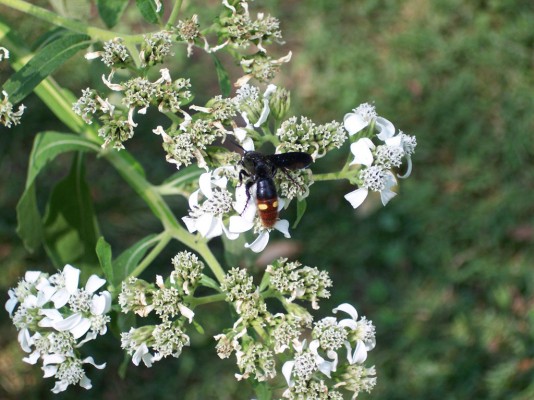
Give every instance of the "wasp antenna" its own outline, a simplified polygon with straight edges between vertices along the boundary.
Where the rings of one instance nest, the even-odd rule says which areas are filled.
[[[248,151],[244,149],[240,144],[233,140],[229,138],[228,137],[228,141],[245,152]]]

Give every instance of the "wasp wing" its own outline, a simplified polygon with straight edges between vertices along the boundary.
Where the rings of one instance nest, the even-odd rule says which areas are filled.
[[[279,168],[285,168],[291,170],[302,169],[308,167],[313,161],[313,160],[310,154],[303,152],[288,152],[288,153],[269,155],[267,156],[274,165]]]

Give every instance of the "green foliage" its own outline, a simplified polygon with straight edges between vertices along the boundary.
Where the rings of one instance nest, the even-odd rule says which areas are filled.
[[[380,114],[395,121],[396,126],[418,136],[419,147],[412,181],[404,182],[399,196],[384,209],[367,208],[355,214],[341,196],[352,189],[342,184],[314,187],[298,229],[292,234],[306,248],[302,261],[330,268],[336,287],[330,305],[349,299],[377,325],[378,345],[371,358],[378,370],[378,384],[370,399],[492,399],[525,400],[534,397],[534,335],[533,208],[530,192],[534,185],[532,133],[534,129],[534,83],[532,57],[534,8],[529,2],[497,1],[466,2],[455,0],[437,2],[407,1],[341,0],[334,8],[331,1],[313,0],[301,5],[291,2],[279,2],[287,47],[294,53],[286,86],[295,88],[292,98],[295,110],[323,122],[340,116],[363,101],[374,101]],[[219,378],[232,364],[213,365],[210,358],[202,357],[204,347],[213,348],[213,342],[195,338],[191,349],[180,360],[139,372],[130,367],[124,382],[115,376],[94,382],[95,388],[88,393],[66,395],[61,398],[93,398],[138,393],[139,397],[199,399],[210,398],[251,398],[249,391],[237,392],[232,378]],[[43,235],[39,227],[23,223],[38,215],[34,179],[48,162],[64,151],[91,150],[95,145],[77,136],[75,145],[47,150],[45,134],[35,145],[23,199],[19,206],[19,230],[29,248],[36,248]],[[111,255],[102,241],[97,244],[99,257],[115,284],[122,279],[117,272],[131,271],[156,242],[152,236],[145,238],[123,238],[131,243],[140,240],[114,260],[110,271]],[[2,187],[9,188],[10,180],[21,179],[23,168],[17,158],[22,139],[15,138],[3,153],[3,167],[14,165],[17,176],[2,177]],[[18,193],[3,194],[2,226],[14,225],[10,207]],[[52,398],[36,385],[28,398]],[[19,243],[3,228],[4,242],[15,248]],[[116,16],[99,11],[107,26],[112,26]],[[228,90],[226,72],[219,75],[220,91]],[[216,332],[209,317],[202,323],[208,334]],[[139,138],[138,148],[150,149],[148,138]],[[208,56],[203,68],[213,68],[213,62]],[[100,179],[112,182],[118,178],[110,174]],[[122,361],[111,360],[110,371]],[[20,130],[7,133],[14,136],[25,134]],[[143,225],[146,220],[140,217],[134,224]],[[105,193],[103,201],[112,198],[112,193]],[[120,203],[108,213],[113,217]],[[213,316],[223,311],[214,306]],[[147,20],[158,23],[153,14]],[[329,304],[320,309],[327,313]]]

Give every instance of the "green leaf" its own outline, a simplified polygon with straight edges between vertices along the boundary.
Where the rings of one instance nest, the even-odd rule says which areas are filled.
[[[82,154],[77,154],[74,158],[69,175],[55,186],[51,194],[45,214],[43,228],[45,249],[56,267],[60,267],[66,264],[72,264],[83,268],[94,267],[98,265],[98,261],[95,250],[99,235],[99,231],[92,203],[89,187],[85,180],[85,169]]]
[[[38,248],[42,241],[43,235],[41,216],[38,209],[36,195],[35,185],[33,181],[25,190],[16,207],[17,221],[17,233],[22,240],[25,247],[31,254]]]
[[[219,284],[213,279],[203,274],[201,277],[200,281],[200,285],[203,286],[211,288],[217,291],[217,292],[221,292],[221,289]]]
[[[200,325],[197,321],[193,320],[192,323],[196,331],[201,335],[205,335],[205,331],[202,325]]]
[[[160,13],[159,15],[156,11],[156,5],[154,0],[136,0],[136,5],[144,19],[148,22],[155,24],[161,23],[160,17]],[[163,6],[160,12],[161,14],[163,11]]]
[[[29,62],[6,81],[2,88],[8,93],[10,101],[15,104],[23,100],[38,84],[79,51],[88,47],[91,39],[88,35],[82,34],[71,34],[62,36],[58,39],[48,44],[37,52]]]
[[[272,398],[272,394],[270,386],[265,382],[259,382],[252,378],[247,378],[248,382],[253,386],[254,390],[257,400],[271,400]]]
[[[120,254],[113,262],[114,278],[113,285],[116,286],[128,277],[135,269],[141,260],[150,249],[158,243],[158,236],[153,234],[144,238]]]
[[[17,232],[28,251],[34,252],[41,243],[43,237],[41,216],[37,206],[35,180],[38,175],[47,164],[60,154],[71,151],[99,151],[100,147],[96,144],[84,138],[70,134],[54,132],[42,132],[35,137],[32,151],[30,155],[28,171],[25,190],[18,203],[16,208],[18,221]]]
[[[215,65],[216,71],[221,93],[224,97],[228,97],[231,92],[231,83],[227,71],[217,57],[213,53],[212,55]]]
[[[299,223],[303,216],[307,208],[307,203],[305,199],[303,199],[298,201],[297,202],[297,217],[292,227],[292,229],[295,229]]]
[[[164,181],[161,186],[166,185],[174,187],[182,187],[187,184],[192,182],[196,182],[202,173],[206,170],[199,168],[195,165],[192,165],[181,169],[173,174]]]
[[[111,285],[114,281],[113,275],[112,258],[112,253],[111,246],[107,243],[103,237],[100,237],[97,242],[96,249],[96,253],[102,269],[104,273],[106,279]]]
[[[97,0],[97,6],[99,14],[101,18],[109,29],[115,26],[123,13],[127,5],[129,0]]]

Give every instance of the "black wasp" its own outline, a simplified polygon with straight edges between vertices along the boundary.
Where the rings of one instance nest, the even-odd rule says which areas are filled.
[[[306,168],[313,162],[312,156],[304,152],[291,152],[280,154],[273,154],[267,155],[254,151],[245,151],[240,162],[244,169],[240,171],[239,176],[240,183],[242,183],[244,176],[248,178],[246,185],[247,205],[250,198],[250,188],[256,183],[256,202],[259,216],[263,226],[270,229],[276,222],[278,218],[278,197],[276,187],[273,178],[278,170],[281,170],[289,176],[286,170],[294,170]]]

